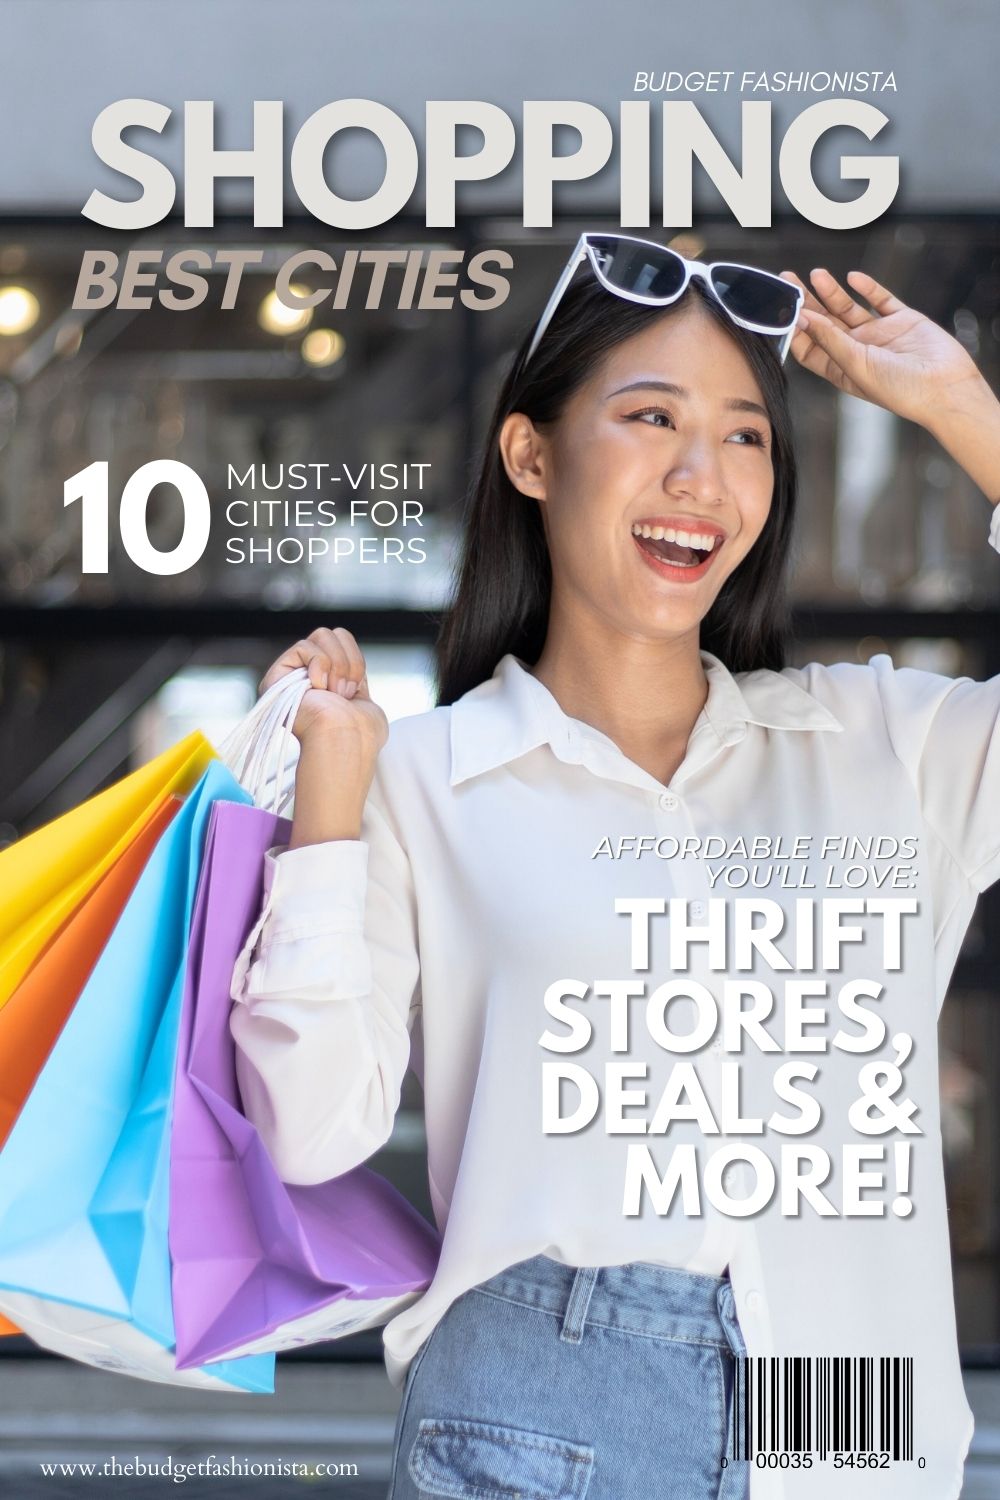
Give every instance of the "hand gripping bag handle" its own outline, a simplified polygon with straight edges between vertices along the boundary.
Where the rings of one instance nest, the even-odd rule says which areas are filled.
[[[278,815],[283,814],[294,795],[294,780],[285,790],[289,771],[294,769],[296,758],[292,730],[302,699],[311,686],[306,669],[302,666],[283,676],[262,694],[255,705],[218,748],[220,758],[253,799],[255,804]],[[270,805],[265,801],[271,788]]]

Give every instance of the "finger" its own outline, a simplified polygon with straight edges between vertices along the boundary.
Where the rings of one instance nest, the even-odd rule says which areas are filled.
[[[792,336],[789,347],[792,356],[806,367],[810,368],[809,357],[816,354],[817,347],[804,328],[801,317],[803,311],[809,310],[810,304],[813,311],[822,311],[821,307],[806,285],[795,272],[786,270],[780,273],[781,277],[801,290],[804,300],[800,305],[796,328]]]
[[[820,267],[811,271],[811,280],[824,305],[823,310],[829,311],[847,327],[852,328],[872,320],[874,315],[867,309],[856,303],[830,272]]]
[[[857,270],[848,273],[848,279],[875,309],[882,316],[905,310],[907,305],[899,299],[867,273]]]
[[[845,369],[856,363],[859,347],[854,339],[838,325],[837,321],[822,314],[804,311],[800,315],[799,324],[824,351],[841,362]]]
[[[354,696],[360,699],[364,699],[370,701],[370,690],[366,671],[356,685],[352,682],[351,686],[355,686],[355,691]]]
[[[306,667],[308,679],[311,687],[316,689],[325,690],[329,685],[331,665],[328,655],[311,636],[296,648],[301,658],[301,664]]]
[[[328,686],[330,690],[339,692],[343,697],[350,674],[350,660],[340,637],[335,629],[321,627],[312,633],[309,639],[323,652],[327,660],[329,672]]]
[[[804,295],[803,308],[821,313],[825,311],[824,307],[809,287],[793,272],[781,272],[781,278],[790,281],[801,289]]]
[[[823,351],[818,351],[818,347],[805,331],[797,330],[793,336],[790,345],[790,351],[795,360],[807,368],[811,368],[809,361],[809,356]]]
[[[800,326],[804,326],[814,346],[800,362],[841,390],[856,390],[857,386],[852,379],[852,375],[860,372],[863,355],[860,348],[848,333],[824,315],[809,312],[800,314]]]
[[[320,690],[326,690],[330,684],[331,665],[327,656],[323,651],[316,647],[306,663],[308,678],[311,687]]]
[[[793,356],[802,367],[822,378],[828,379],[837,384],[832,372],[832,360],[812,338],[809,333],[801,332],[794,337],[790,347]]]
[[[342,627],[335,627],[333,633],[341,645],[348,659],[348,679],[354,686],[355,692],[358,685],[365,674],[365,660],[356,640],[351,632]]]
[[[808,308],[804,306],[799,309],[795,330],[789,347],[797,361],[811,370],[821,373],[827,362],[829,357],[813,335],[818,324],[815,320],[826,316],[817,306]]]
[[[270,667],[258,685],[258,695],[262,694],[275,683],[293,671],[303,666],[307,667],[315,654],[315,647],[308,641],[299,641],[285,652]]]

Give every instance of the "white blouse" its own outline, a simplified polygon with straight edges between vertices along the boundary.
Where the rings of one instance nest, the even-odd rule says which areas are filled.
[[[418,1347],[457,1296],[510,1264],[541,1253],[575,1266],[652,1261],[718,1274],[728,1266],[749,1355],[912,1355],[914,1460],[880,1469],[751,1470],[752,1500],[907,1495],[909,1500],[957,1498],[972,1427],[958,1359],[940,1130],[936,1023],[977,896],[1000,875],[1000,676],[982,683],[894,666],[890,659],[734,674],[704,651],[709,696],[669,787],[629,760],[606,734],[571,717],[513,654],[454,705],[395,721],[379,758],[360,837],[268,854],[265,907],[234,972],[231,1027],[244,1106],[287,1182],[318,1183],[360,1164],[389,1139],[408,1063],[423,1081],[430,1189],[443,1249],[432,1286],[384,1329],[387,1371],[397,1386]],[[660,1183],[676,1153],[687,1165],[670,1200]],[[891,1069],[900,1033],[913,1041],[894,1090]],[[810,1151],[820,1168],[796,1196],[795,1174]],[[711,1025],[741,1006],[757,1019],[742,1028]],[[897,1147],[909,1147],[908,1184],[898,1182]],[[775,1093],[779,1068],[793,1068],[792,1092]],[[990,543],[1000,551],[1000,509],[991,518]],[[745,932],[764,923],[771,945]]]

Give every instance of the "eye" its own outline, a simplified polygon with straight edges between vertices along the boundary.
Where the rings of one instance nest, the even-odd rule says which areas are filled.
[[[659,417],[665,419],[665,422],[673,423],[670,414],[664,408],[655,406],[641,409],[629,414],[628,420],[641,420]],[[657,421],[650,421],[645,425],[661,426],[665,424]]]
[[[652,406],[629,413],[627,420],[634,421],[641,421],[646,425],[661,427],[673,424],[673,419],[666,409],[656,406]],[[737,446],[757,446],[766,449],[768,441],[764,434],[757,428],[751,427],[737,431],[731,436],[741,439]]]

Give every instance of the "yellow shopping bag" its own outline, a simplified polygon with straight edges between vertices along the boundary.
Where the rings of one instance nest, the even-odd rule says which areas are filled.
[[[189,792],[217,754],[205,736],[196,731],[144,766],[86,802],[0,852],[0,1008],[4,1005],[43,948],[147,823],[167,794]]]

